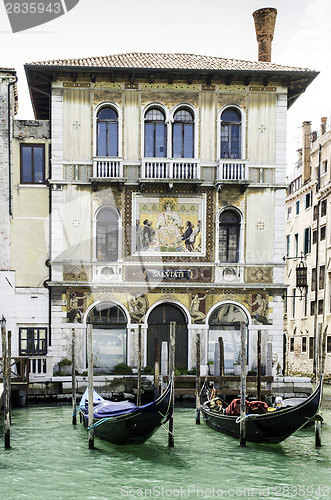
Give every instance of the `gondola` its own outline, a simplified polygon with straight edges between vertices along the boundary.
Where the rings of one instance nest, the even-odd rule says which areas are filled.
[[[247,413],[244,417],[246,421],[246,441],[258,443],[280,443],[295,432],[303,427],[316,416],[319,410],[322,394],[322,377],[316,389],[308,398],[302,402],[294,406],[283,407],[260,414],[251,414]],[[213,429],[222,433],[240,439],[240,416],[236,416],[225,414],[226,410],[217,404],[213,405],[210,400],[203,403],[200,408],[205,422]]]
[[[173,410],[172,402],[173,384],[170,383],[161,396],[152,402],[141,406],[137,406],[133,403],[128,401],[118,402],[114,402],[104,399],[95,391],[93,391],[93,423],[89,427],[88,416],[88,392],[87,389],[81,399],[78,409],[80,413],[82,422],[87,429],[93,428],[96,436],[114,444],[142,443],[151,437],[158,428],[169,420]]]

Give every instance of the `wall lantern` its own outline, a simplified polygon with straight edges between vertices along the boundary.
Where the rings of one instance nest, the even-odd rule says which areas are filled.
[[[308,285],[307,280],[307,267],[303,261],[302,259],[296,268],[296,287],[302,290],[302,289],[306,289]]]

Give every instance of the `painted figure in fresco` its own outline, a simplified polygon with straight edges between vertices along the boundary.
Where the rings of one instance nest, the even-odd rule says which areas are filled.
[[[183,223],[181,218],[179,214],[174,211],[174,205],[171,201],[167,201],[163,207],[163,211],[157,216],[156,223],[156,236],[153,242],[153,246],[169,248],[178,246],[180,249],[185,251],[185,247],[181,240],[182,236],[181,229]]]
[[[143,249],[143,228],[141,227],[139,219],[137,219],[136,222],[136,251],[139,252]]]
[[[143,223],[144,227],[143,226],[142,237],[142,241],[143,249],[146,250],[148,249],[155,235],[155,231],[152,226],[152,222],[147,219],[145,219]]]
[[[137,322],[137,323],[141,322],[143,318],[146,313],[149,306],[148,301],[145,295],[141,295],[135,296],[131,295],[128,301],[128,305],[130,313],[130,315],[132,320]]]
[[[190,251],[194,251],[201,250],[201,222],[199,219],[197,222],[197,226],[194,228],[193,224],[192,226],[193,230],[189,238],[190,246]]]
[[[191,221],[187,221],[186,224],[186,228],[181,238],[183,240],[188,251],[192,251],[193,250],[193,246],[191,242],[190,243],[190,238],[193,232],[193,229]]]
[[[270,324],[267,317],[268,305],[268,301],[266,297],[259,293],[257,293],[255,299],[250,305],[252,308],[252,314],[259,323],[266,324]]]
[[[206,316],[206,314],[199,310],[200,306],[200,302],[204,300],[206,298],[207,294],[206,294],[202,297],[200,297],[197,293],[192,296],[190,308],[190,312],[192,319],[192,323],[199,320],[204,320]]]
[[[70,292],[69,305],[69,310],[67,314],[67,315],[69,322],[77,322],[81,323],[82,321],[82,314],[84,307],[84,302],[86,301],[88,297],[88,293],[77,292]],[[79,304],[82,300],[83,301],[83,305],[79,305]],[[79,293],[79,296],[76,294]]]

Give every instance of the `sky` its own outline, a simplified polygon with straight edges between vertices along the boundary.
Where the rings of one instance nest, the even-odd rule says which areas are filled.
[[[297,157],[297,149],[301,147],[301,126],[303,121],[311,121],[313,130],[319,130],[321,117],[327,116],[329,125],[331,114],[331,63],[331,0],[274,0],[269,2],[257,0],[237,0],[230,2],[226,0],[146,0],[80,0],[77,6],[63,16],[41,26],[12,34],[4,3],[0,3],[0,67],[15,68],[18,75],[19,119],[34,119],[26,82],[24,67],[25,63],[55,59],[97,56],[129,52],[191,53],[252,61],[257,61],[258,50],[252,13],[258,9],[266,7],[276,8],[278,12],[272,50],[272,62],[279,64],[305,68],[320,72],[316,79],[290,109],[288,113],[288,147],[287,152],[288,172],[292,170]]]

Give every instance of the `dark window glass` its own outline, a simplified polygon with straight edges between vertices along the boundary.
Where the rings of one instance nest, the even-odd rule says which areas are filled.
[[[294,337],[291,337],[290,340],[290,352],[293,352],[294,350],[294,345],[295,341]]]
[[[166,131],[165,116],[161,110],[155,109],[150,109],[145,116],[145,157],[166,157]]]
[[[230,262],[234,263],[239,261],[239,248],[240,226],[240,219],[239,215],[235,212],[231,210],[226,210],[220,215],[219,238],[219,256],[220,262]]]
[[[117,114],[115,110],[109,107],[105,107],[100,110],[97,116],[97,156],[108,157],[118,157],[118,118]]]
[[[305,255],[311,252],[311,228],[309,227],[304,230],[304,253]]]
[[[314,316],[315,312],[315,301],[311,301],[310,304],[310,315],[313,316]]]
[[[307,337],[302,337],[302,352],[307,352]]]
[[[327,353],[331,353],[331,336],[327,336],[326,348],[327,352]]]
[[[296,204],[296,214],[298,215],[300,211],[300,201],[297,201]]]
[[[319,289],[324,289],[325,283],[325,266],[323,265],[324,266],[320,266],[319,279]]]
[[[309,337],[309,359],[313,359],[314,355],[314,337]]]
[[[175,113],[174,117],[173,132],[173,158],[194,158],[194,119],[192,114],[188,110],[182,109]]]
[[[109,261],[114,262],[118,260],[118,215],[113,209],[104,208],[98,213],[97,220],[96,245],[97,249],[97,261]]]
[[[320,234],[320,238],[321,242],[323,240],[325,240],[326,236],[326,226],[322,226],[324,227],[321,227]]]
[[[21,144],[21,183],[45,183],[45,146],[42,144]]]
[[[47,351],[47,328],[19,328],[19,356],[27,356],[46,355]]]
[[[317,230],[314,230],[313,233],[313,244],[316,244],[317,240]]]
[[[241,114],[237,109],[233,108],[228,108],[222,113],[221,120],[221,158],[235,159],[239,159],[241,156]]]
[[[316,272],[316,268],[313,268],[312,271],[312,276],[311,280],[312,278],[311,285],[311,291],[315,291],[316,289],[316,279],[317,275]]]
[[[319,315],[323,314],[324,308],[324,301],[325,300],[322,299],[318,300],[318,313]]]
[[[318,205],[315,205],[313,208],[313,221],[317,220],[318,210]]]
[[[323,200],[321,203],[321,217],[325,216],[327,211],[327,200]]]

